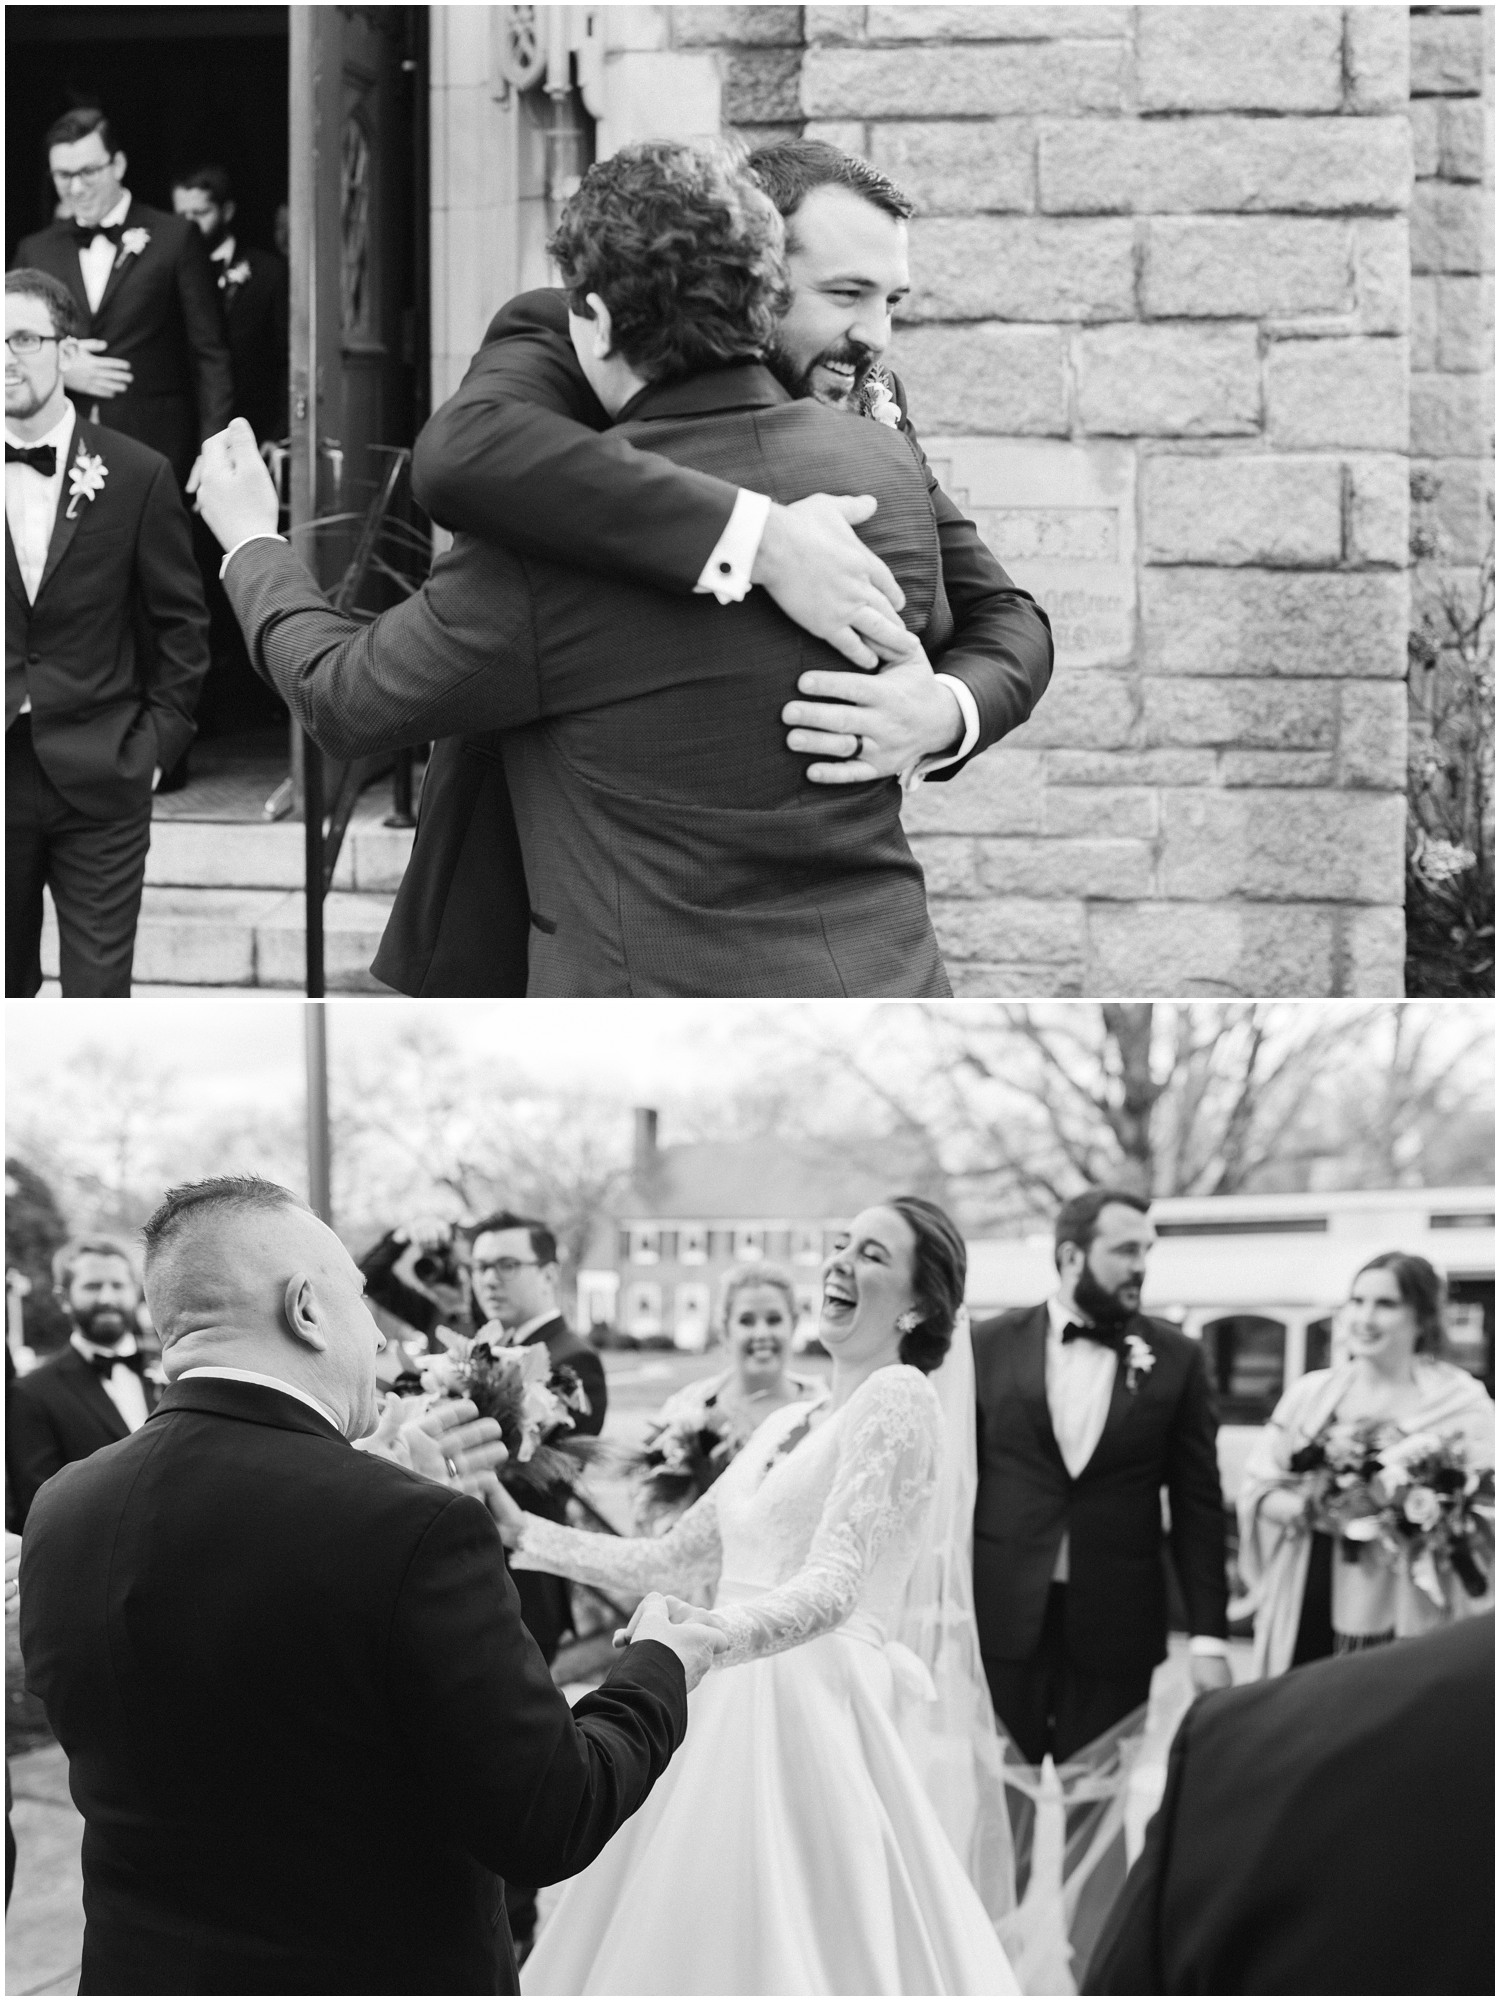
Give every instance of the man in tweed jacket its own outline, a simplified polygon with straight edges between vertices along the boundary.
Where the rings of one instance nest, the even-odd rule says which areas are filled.
[[[229,554],[224,581],[255,658],[318,741],[338,756],[439,736],[465,737],[449,748],[474,809],[446,821],[456,846],[442,879],[456,902],[467,872],[492,872],[504,855],[506,815],[485,803],[488,776],[504,768],[530,895],[530,993],[537,995],[945,995],[949,991],[926,912],[921,874],[901,831],[898,781],[813,789],[785,739],[779,713],[805,668],[838,662],[758,592],[730,607],[532,560],[460,536],[420,594],[366,627],[333,613],[297,560],[275,539],[247,434],[231,430],[207,456],[202,506]],[[933,652],[951,631],[926,480],[912,447],[898,431],[792,398],[755,358],[769,337],[781,291],[780,220],[761,192],[704,150],[664,144],[630,149],[593,170],[553,246],[569,285],[573,342],[596,395],[638,445],[786,503],[829,488],[874,496],[878,511],[862,532],[905,590],[905,626]],[[670,247],[631,262],[631,240]],[[432,912],[438,944],[446,912]]]

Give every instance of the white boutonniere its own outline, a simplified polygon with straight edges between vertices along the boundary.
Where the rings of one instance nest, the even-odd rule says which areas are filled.
[[[251,267],[247,261],[242,260],[224,271],[219,280],[220,287],[224,289],[239,288],[251,278]]]
[[[866,405],[865,414],[877,422],[892,428],[899,428],[901,417],[900,408],[885,379],[880,375],[872,373],[867,383],[864,401]]]
[[[90,501],[103,489],[108,470],[101,456],[89,454],[80,442],[77,458],[69,469],[69,484],[70,502],[65,518],[71,519],[76,516],[80,500]]]
[[[151,240],[150,232],[143,227],[133,227],[123,231],[120,242],[121,259],[139,256]]]
[[[1126,1374],[1125,1386],[1127,1394],[1135,1395],[1141,1381],[1155,1366],[1156,1357],[1153,1348],[1138,1334],[1131,1334],[1126,1337],[1125,1348]]]

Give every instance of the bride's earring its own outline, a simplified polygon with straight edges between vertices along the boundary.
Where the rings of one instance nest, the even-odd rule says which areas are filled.
[[[908,1335],[916,1331],[921,1324],[921,1316],[913,1310],[909,1310],[901,1315],[895,1324],[897,1332],[903,1335]]]

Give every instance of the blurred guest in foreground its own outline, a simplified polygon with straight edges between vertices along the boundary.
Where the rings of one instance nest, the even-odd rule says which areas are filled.
[[[1173,1744],[1162,1805],[1088,1970],[1083,1991],[1095,1994],[1494,1994],[1494,1618],[1492,1613],[1423,1638],[1310,1666],[1305,1672],[1208,1696],[1191,1709]]]
[[[1346,1358],[1332,1368],[1308,1372],[1291,1386],[1253,1444],[1240,1494],[1240,1567],[1255,1609],[1255,1672],[1269,1677],[1306,1662],[1410,1637],[1477,1608],[1488,1592],[1494,1536],[1475,1536],[1472,1503],[1486,1482],[1493,1502],[1494,1404],[1475,1377],[1441,1357],[1443,1289],[1438,1273],[1421,1257],[1395,1252],[1378,1256],[1356,1274],[1345,1315]]]

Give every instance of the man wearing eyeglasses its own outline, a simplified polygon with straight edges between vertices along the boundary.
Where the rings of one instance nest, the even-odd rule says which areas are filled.
[[[233,411],[232,373],[216,281],[202,235],[190,220],[140,203],[124,184],[127,163],[103,111],[93,108],[69,111],[49,129],[45,141],[54,189],[71,214],[19,243],[16,265],[48,271],[68,288],[80,309],[80,338],[66,371],[67,387],[82,414],[151,446],[169,460],[180,484],[185,484],[203,438],[224,428]]]
[[[145,444],[93,423],[68,399],[64,377],[77,349],[78,306],[66,286],[44,271],[21,268],[5,275],[6,535],[6,996],[31,997],[40,989],[43,891],[50,888],[58,920],[61,985],[65,997],[128,997],[151,824],[153,787],[193,739],[195,705],[208,666],[207,617],[185,504],[169,463]]]

